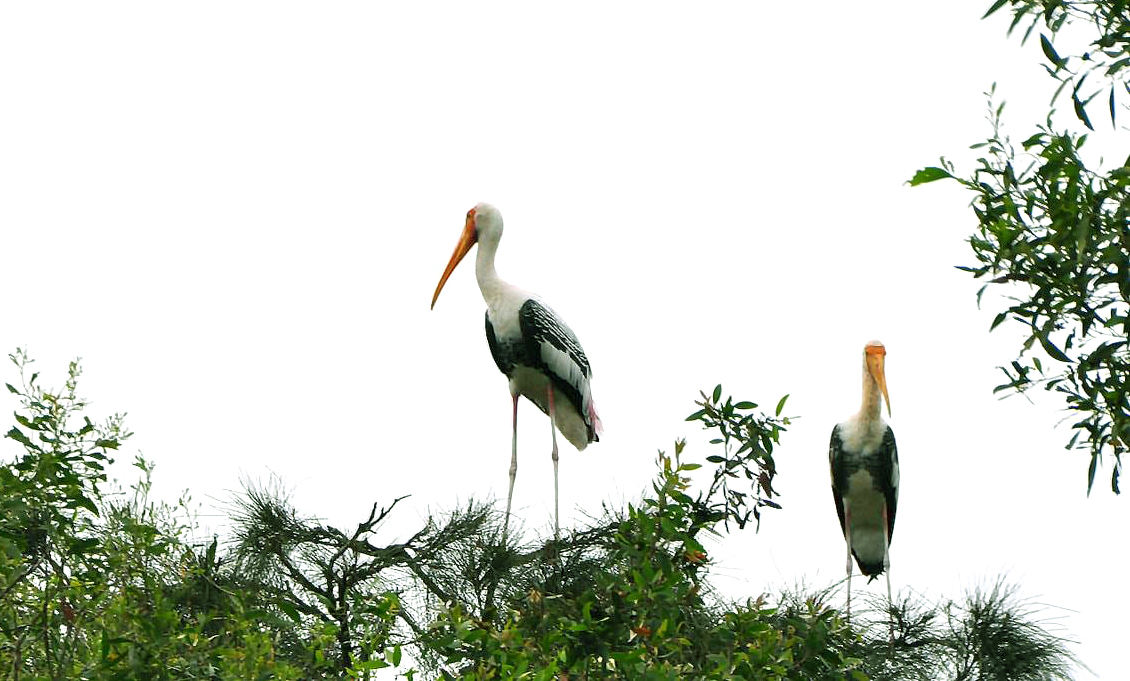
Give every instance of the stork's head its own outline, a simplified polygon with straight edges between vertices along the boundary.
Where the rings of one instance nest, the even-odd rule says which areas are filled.
[[[886,351],[884,345],[875,339],[866,344],[864,350],[865,369],[876,382],[886,402],[888,409],[889,416],[891,412],[890,402],[885,379],[885,359]]]
[[[503,231],[503,221],[500,211],[492,205],[487,203],[479,203],[467,213],[469,223],[473,222],[478,241],[498,243]]]
[[[487,203],[479,203],[467,212],[465,226],[451,258],[435,290],[431,304],[433,309],[440,293],[447,280],[456,267],[473,246],[480,241],[496,247],[503,230],[503,223],[501,215],[497,208]]]

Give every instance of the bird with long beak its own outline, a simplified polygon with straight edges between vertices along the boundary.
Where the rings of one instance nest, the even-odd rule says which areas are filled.
[[[513,436],[506,514],[504,521],[503,542],[507,533],[517,467],[517,414],[519,397],[524,396],[550,417],[554,479],[554,503],[555,537],[559,537],[558,450],[555,436],[558,430],[579,451],[598,439],[603,429],[591,395],[591,366],[576,336],[560,317],[534,295],[511,285],[499,278],[495,269],[495,256],[503,231],[502,216],[496,208],[481,202],[468,211],[463,231],[432,297],[432,309],[450,275],[474,245],[479,245],[476,260],[476,279],[486,305],[486,336],[493,359],[501,372],[507,376],[512,403]]]
[[[889,415],[891,410],[885,375],[885,347],[878,340],[865,344],[863,355],[863,395],[860,410],[850,418],[834,427],[831,436],[829,459],[833,495],[841,527],[847,546],[847,613],[850,618],[852,560],[853,555],[862,574],[873,580],[880,574],[887,573],[888,604],[891,598],[889,572],[889,546],[894,527],[899,488],[899,468],[895,436],[881,416],[881,399],[886,401]]]

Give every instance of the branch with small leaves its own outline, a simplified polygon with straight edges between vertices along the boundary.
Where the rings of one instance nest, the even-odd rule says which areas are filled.
[[[710,488],[699,496],[697,503],[709,518],[722,520],[727,530],[732,519],[741,530],[752,517],[759,528],[762,508],[782,508],[773,498],[777,494],[772,485],[777,472],[773,454],[774,446],[779,444],[779,437],[795,417],[781,416],[789,395],[778,400],[773,417],[756,411],[758,404],[748,401],[735,401],[730,397],[722,398],[722,387],[720,383],[710,394],[700,392],[701,399],[694,403],[701,408],[687,417],[686,421],[700,421],[705,429],[717,430],[718,437],[711,439],[711,444],[722,445],[723,455],[708,455],[705,461],[717,465]],[[749,491],[736,483],[744,478],[749,484]]]

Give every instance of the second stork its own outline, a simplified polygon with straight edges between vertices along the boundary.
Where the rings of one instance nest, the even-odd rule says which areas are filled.
[[[881,415],[881,398],[885,400],[890,415],[890,402],[885,379],[885,347],[878,341],[871,341],[865,345],[863,356],[863,392],[861,408],[856,414],[834,427],[831,436],[829,455],[832,489],[841,527],[847,546],[847,613],[850,617],[852,560],[853,555],[862,574],[873,580],[880,574],[887,573],[888,604],[891,598],[889,572],[889,547],[894,528],[899,488],[899,466],[894,434]]]

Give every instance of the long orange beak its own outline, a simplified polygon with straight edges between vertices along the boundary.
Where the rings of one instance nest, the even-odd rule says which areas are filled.
[[[869,371],[876,382],[886,402],[888,409],[888,416],[891,412],[890,401],[885,378],[885,350],[880,346],[874,348],[870,347],[867,350],[867,364]]]
[[[442,289],[449,277],[457,266],[477,241],[477,235],[474,223],[474,210],[468,213],[465,226],[451,258],[435,290],[431,303],[431,309],[433,309]]]

